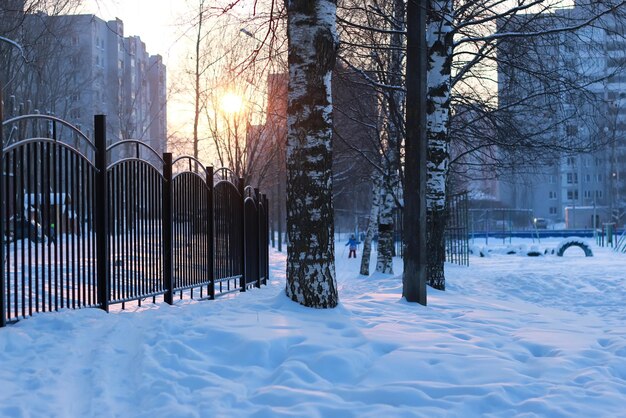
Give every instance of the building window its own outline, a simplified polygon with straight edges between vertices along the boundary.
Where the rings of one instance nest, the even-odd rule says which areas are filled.
[[[549,191],[549,199],[553,200],[557,199],[557,195],[556,191]]]
[[[575,157],[567,157],[566,162],[567,166],[576,166],[576,161]]]
[[[589,199],[592,197],[592,191],[590,190],[585,190],[583,194],[584,196],[584,198]]]
[[[592,182],[591,181],[591,176],[590,174],[586,174],[585,177],[585,181],[588,183]]]
[[[578,182],[578,180],[577,173],[567,173],[567,184],[577,184]]]
[[[555,207],[550,207],[549,210],[550,215],[556,215],[557,213],[557,208]]]
[[[567,193],[567,199],[570,200],[578,200],[578,190],[568,190]]]
[[[603,196],[603,191],[601,190],[596,190],[596,198],[601,199]]]
[[[550,184],[555,184],[556,182],[556,176],[554,175],[550,175],[548,180]]]
[[[596,177],[596,182],[600,183],[601,181],[602,183],[602,174],[597,174]]]

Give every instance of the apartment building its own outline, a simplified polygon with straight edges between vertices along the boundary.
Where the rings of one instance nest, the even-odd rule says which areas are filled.
[[[498,52],[502,58],[498,67],[499,109],[512,109],[512,118],[519,129],[528,128],[527,140],[547,145],[545,154],[528,162],[520,155],[518,165],[513,157],[507,173],[499,179],[499,200],[514,209],[531,209],[536,217],[546,218],[553,223],[564,222],[568,228],[588,228],[612,221],[623,227],[626,210],[626,54],[625,21],[615,15],[608,14],[574,31],[563,31],[533,38],[530,42],[528,38],[509,39],[499,44]],[[516,29],[535,33],[563,25],[584,21],[597,12],[575,5],[569,8],[559,9],[550,14],[521,16],[513,24]],[[500,24],[500,31],[512,30],[510,21]]]
[[[136,139],[145,141],[160,153],[166,150],[167,134],[166,68],[160,56],[149,54],[145,45],[138,36],[124,37],[124,26],[122,20],[105,21],[94,15],[67,15],[51,16],[41,12],[33,14],[24,14],[21,29],[13,34],[27,51],[30,62],[12,74],[7,74],[5,78],[14,80],[9,93],[15,97],[14,103],[29,103],[27,111],[53,114],[71,122],[91,136],[94,114],[107,114],[108,128],[107,137],[109,143],[124,139]],[[16,113],[18,109],[9,109],[9,113]]]

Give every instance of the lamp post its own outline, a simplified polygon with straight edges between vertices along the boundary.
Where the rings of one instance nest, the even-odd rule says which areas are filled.
[[[619,211],[616,207],[619,201],[619,175],[617,165],[616,138],[616,127],[618,111],[618,103],[612,100],[608,102],[608,112],[611,119],[611,130],[608,125],[604,127],[604,131],[607,137],[610,129],[611,133],[610,142],[611,140],[610,169],[610,177],[609,181],[610,191],[610,221],[617,224],[619,216],[616,216],[616,210]]]
[[[597,225],[596,216],[597,218],[596,209],[596,194],[594,189],[593,208],[592,221],[593,233],[594,241],[597,242]]]

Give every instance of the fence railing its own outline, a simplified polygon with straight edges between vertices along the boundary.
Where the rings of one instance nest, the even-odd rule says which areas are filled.
[[[445,229],[445,233],[446,261],[461,265],[469,265],[469,244],[468,221],[468,192],[448,196],[447,201],[447,221]]]
[[[469,262],[468,204],[468,195],[466,191],[462,193],[448,196],[446,206],[446,224],[444,232],[445,246],[445,256],[447,262],[468,266]],[[398,210],[395,215],[394,224],[394,238],[396,255],[403,256],[402,251],[402,235],[403,215],[402,210]]]
[[[183,156],[174,160],[168,152],[161,156],[141,141],[127,140],[106,146],[106,118],[100,115],[95,117],[93,143],[73,125],[60,119],[44,115],[26,115],[7,120],[1,126],[17,127],[19,135],[12,134],[11,141],[6,141],[1,127],[0,136],[3,140],[0,167],[0,325],[39,313],[68,308],[98,307],[108,311],[110,305],[150,299],[154,302],[158,296],[171,305],[175,296],[206,299],[267,284],[268,272],[268,204],[266,196],[247,186],[229,169],[205,167],[193,157]]]

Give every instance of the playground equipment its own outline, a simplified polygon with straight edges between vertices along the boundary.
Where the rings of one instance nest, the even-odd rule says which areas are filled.
[[[569,248],[573,246],[581,248],[584,252],[586,257],[592,257],[593,253],[589,245],[585,241],[580,238],[570,238],[560,242],[556,249],[556,256],[563,256],[564,252]]]

